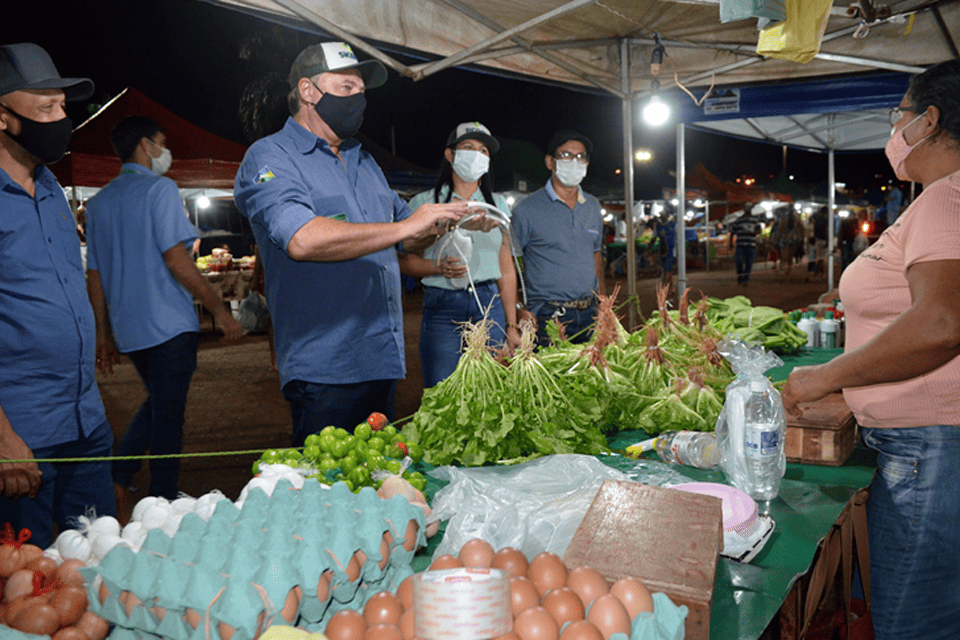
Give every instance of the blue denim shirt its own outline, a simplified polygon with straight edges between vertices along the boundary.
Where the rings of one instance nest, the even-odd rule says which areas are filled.
[[[531,309],[535,311],[542,301],[569,301],[593,296],[598,287],[595,253],[601,251],[603,239],[603,224],[600,204],[596,198],[580,190],[576,206],[572,209],[557,195],[550,180],[545,187],[535,192],[514,207],[512,218],[512,231],[523,256],[523,276]]]
[[[40,166],[35,171],[36,196],[32,197],[0,169],[0,404],[17,433],[31,449],[71,442],[89,434],[106,421],[105,412],[94,376],[95,348],[95,323],[86,288],[75,221],[61,188],[47,167]]]
[[[192,243],[199,235],[195,226],[188,220],[177,185],[168,178],[157,176],[145,166],[135,163],[124,163],[120,174],[88,202],[87,210],[88,269],[98,271],[109,311],[111,328],[119,351],[125,353],[157,346],[185,332],[199,332],[200,328],[191,293],[175,278],[166,265],[163,253],[180,243]]]
[[[338,159],[326,142],[289,117],[282,130],[258,141],[248,149],[235,181],[235,201],[242,214],[249,218],[264,265],[265,292],[274,325],[278,366],[282,386],[293,379],[327,385],[404,378],[405,364],[400,276],[395,246],[351,260],[336,262],[295,261],[286,254],[291,237],[317,215],[357,223],[389,223],[410,217],[409,207],[390,189],[378,165],[353,139],[342,143]]]

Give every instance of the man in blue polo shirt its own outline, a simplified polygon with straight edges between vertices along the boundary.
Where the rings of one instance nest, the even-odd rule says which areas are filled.
[[[412,213],[404,201],[390,189],[379,167],[353,138],[362,121],[366,89],[378,87],[386,81],[386,69],[377,61],[359,62],[349,46],[338,41],[309,46],[296,57],[290,72],[289,117],[282,130],[251,145],[236,177],[235,198],[239,210],[250,219],[265,271],[265,293],[274,323],[277,360],[283,393],[291,407],[294,446],[302,445],[306,437],[330,424],[350,430],[375,410],[391,417],[396,380],[405,375],[400,276],[396,250],[398,245],[412,252],[435,240],[442,221],[457,220],[469,212],[465,202],[426,203]]]
[[[565,334],[577,343],[589,340],[590,332],[586,330],[595,320],[597,308],[596,293],[605,294],[603,259],[603,224],[600,204],[596,198],[584,192],[579,185],[587,171],[593,143],[575,130],[561,130],[549,142],[545,162],[552,175],[546,186],[530,195],[513,209],[512,230],[523,257],[523,276],[529,308],[521,310],[517,317],[536,321],[537,340],[541,347],[549,343],[545,329],[547,322],[554,317],[564,325]]]
[[[98,516],[116,514],[109,463],[44,463],[43,459],[109,456],[113,437],[94,377],[95,341],[94,317],[87,296],[74,217],[59,184],[45,165],[55,162],[65,153],[73,127],[64,110],[64,100],[84,100],[94,92],[90,79],[60,77],[47,52],[33,43],[0,46],[0,459],[25,460],[36,458],[42,462],[0,463],[0,522],[32,530],[31,542],[43,548],[50,546],[54,521],[61,530],[72,525],[92,507]]]
[[[119,352],[129,355],[148,392],[147,399],[133,417],[116,452],[117,456],[140,455],[149,448],[152,456],[181,453],[185,406],[196,362],[200,324],[192,301],[195,295],[211,313],[228,341],[240,338],[243,330],[214,290],[204,281],[188,251],[198,234],[196,228],[188,221],[176,183],[162,176],[173,162],[163,129],[149,117],[131,116],[114,123],[109,139],[122,164],[120,174],[87,203],[87,228],[89,289],[97,324],[97,350],[101,371],[111,373]],[[148,495],[175,499],[178,493],[179,459],[151,459]],[[113,476],[122,510],[132,476],[139,470],[140,461],[121,460],[113,463]]]

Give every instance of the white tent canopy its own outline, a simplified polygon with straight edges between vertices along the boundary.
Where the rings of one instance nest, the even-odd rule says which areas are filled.
[[[621,98],[623,106],[624,201],[633,202],[633,138],[635,103],[651,92],[651,57],[658,37],[666,50],[659,78],[663,91],[669,91],[674,81],[701,94],[711,85],[742,86],[764,82],[796,80],[885,71],[916,73],[933,64],[958,55],[953,33],[960,25],[960,7],[956,0],[909,0],[889,3],[890,16],[867,24],[848,14],[847,4],[833,6],[819,52],[812,61],[802,64],[757,55],[757,20],[747,19],[721,24],[718,0],[207,0],[306,30],[322,32],[344,41],[415,81],[454,66],[477,65],[488,70],[589,90],[599,89]],[[800,134],[823,141],[833,163],[834,140],[848,137],[846,133],[823,133],[841,122],[882,124],[882,111],[872,114],[821,116],[790,116],[788,123],[743,119],[739,126],[728,120],[711,126],[726,133],[771,139],[771,132],[789,130],[799,134],[795,146],[811,146]],[[677,124],[677,163],[678,193],[684,192],[684,123]],[[410,67],[385,52],[394,50],[417,51],[433,59]],[[678,243],[680,291],[686,282],[683,242]],[[628,226],[627,261],[634,261],[633,226]],[[679,238],[683,238],[683,199],[677,218]],[[861,0],[857,3],[872,10],[882,8],[874,0]],[[636,289],[635,273],[628,269],[629,291]],[[878,145],[878,134],[870,134],[865,144]],[[631,306],[629,324],[634,325],[634,310]]]

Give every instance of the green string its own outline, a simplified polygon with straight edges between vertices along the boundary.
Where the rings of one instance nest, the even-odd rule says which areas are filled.
[[[218,457],[257,454],[262,455],[267,449],[219,452],[204,452],[156,455],[141,455],[94,457],[66,458],[20,459],[0,459],[0,464],[15,463],[66,463],[89,462],[108,462],[130,460],[153,460],[183,458]],[[298,451],[304,448],[298,446]]]

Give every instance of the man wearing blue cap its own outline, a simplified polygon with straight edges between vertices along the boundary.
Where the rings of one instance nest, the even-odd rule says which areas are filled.
[[[59,184],[45,165],[55,162],[65,153],[73,129],[64,109],[65,100],[84,100],[93,93],[93,82],[84,78],[61,78],[48,54],[36,44],[0,45],[0,274],[0,434],[0,458],[15,460],[109,456],[113,439],[94,376],[95,338],[94,318],[86,291],[79,244],[73,215]],[[32,531],[31,542],[45,549],[51,542],[54,521],[62,531],[92,507],[98,516],[116,514],[109,463],[48,463],[42,462],[0,463],[0,523],[11,522],[15,529],[26,527]]]
[[[306,437],[330,424],[350,430],[375,410],[391,416],[396,380],[405,374],[400,275],[396,248],[402,246],[411,251],[435,240],[441,222],[459,219],[469,211],[465,202],[427,203],[413,212],[388,185],[377,163],[353,138],[362,123],[366,89],[378,87],[386,81],[386,70],[379,61],[359,61],[347,43],[327,42],[307,47],[294,61],[288,78],[291,88],[288,101],[291,114],[282,130],[251,145],[236,177],[235,198],[239,210],[250,220],[264,266],[266,296],[274,323],[277,360],[283,393],[290,405],[293,424],[293,446],[302,445]]]

